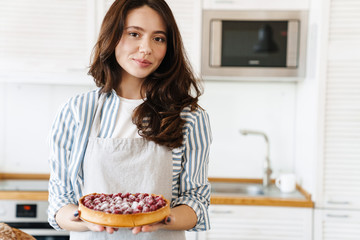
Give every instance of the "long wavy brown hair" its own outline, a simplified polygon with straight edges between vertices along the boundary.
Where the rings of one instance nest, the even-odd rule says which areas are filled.
[[[145,92],[146,96],[146,100],[136,108],[132,117],[134,125],[136,124],[140,135],[146,139],[171,148],[175,148],[180,147],[183,143],[183,136],[182,129],[185,122],[180,115],[182,111],[185,107],[190,107],[192,112],[199,107],[198,102],[198,98],[201,94],[201,87],[199,79],[196,78],[186,55],[180,33],[174,17],[170,8],[164,0],[116,0],[112,5],[105,16],[103,21],[97,43],[94,48],[92,61],[90,66],[89,75],[93,76],[97,86],[102,88],[101,91],[107,93],[117,88],[121,80],[121,68],[115,57],[115,48],[121,37],[123,32],[126,17],[129,11],[146,5],[158,12],[163,19],[166,25],[167,39],[167,52],[162,62],[156,71],[151,74],[143,81],[141,92]]]

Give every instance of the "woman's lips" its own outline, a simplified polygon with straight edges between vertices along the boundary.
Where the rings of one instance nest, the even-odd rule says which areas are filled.
[[[145,59],[134,59],[135,62],[141,67],[146,67],[152,64],[151,62]]]

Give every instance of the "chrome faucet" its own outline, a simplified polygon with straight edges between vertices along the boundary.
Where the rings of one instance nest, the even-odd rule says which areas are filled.
[[[266,142],[267,148],[266,157],[264,163],[263,181],[263,185],[264,187],[268,187],[270,184],[271,180],[270,176],[271,177],[272,170],[270,165],[269,150],[269,140],[267,136],[264,132],[249,130],[242,129],[240,132],[242,135],[250,135],[248,134],[255,135],[262,135],[264,138]]]

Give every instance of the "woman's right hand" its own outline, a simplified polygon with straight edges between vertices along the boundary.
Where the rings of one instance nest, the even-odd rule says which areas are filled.
[[[118,228],[109,227],[105,227],[100,225],[95,224],[83,221],[79,218],[79,214],[76,210],[71,220],[77,222],[82,222],[90,231],[99,232],[105,231],[110,234],[111,234],[118,230]]]
[[[62,229],[69,231],[78,231],[80,232],[85,231],[89,231],[100,232],[105,231],[111,234],[119,229],[115,228],[102,226],[83,221],[79,218],[78,207],[77,205],[73,204],[69,204],[64,206],[57,212],[57,213],[55,217],[58,224]]]

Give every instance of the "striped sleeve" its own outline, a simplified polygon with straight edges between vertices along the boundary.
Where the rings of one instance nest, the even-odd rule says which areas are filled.
[[[188,231],[204,231],[210,229],[209,217],[208,212],[208,208],[210,201],[210,185],[208,181],[208,167],[210,146],[212,138],[208,114],[199,108],[196,112],[185,111],[181,116],[186,120],[185,129],[185,140],[181,166],[179,186],[179,193],[178,198],[174,199],[173,206],[185,204],[191,207],[195,212],[197,216],[197,223],[195,227]]]
[[[57,230],[61,230],[55,220],[55,215],[60,208],[71,203],[75,204],[77,202],[71,183],[70,185],[69,163],[70,153],[72,149],[74,138],[74,136],[77,125],[73,114],[69,103],[65,104],[56,117],[51,130],[49,138],[50,144],[50,150],[49,163],[50,169],[49,192],[49,197],[48,220],[51,226],[52,226]]]

